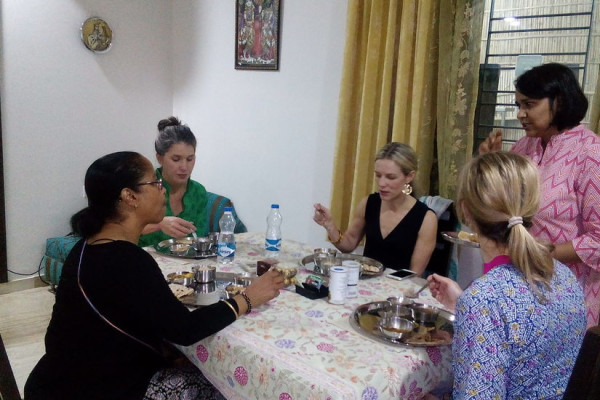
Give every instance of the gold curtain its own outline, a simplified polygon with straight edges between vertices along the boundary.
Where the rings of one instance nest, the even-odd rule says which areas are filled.
[[[345,230],[359,200],[376,189],[373,177],[374,154],[389,141],[398,141],[408,144],[415,149],[419,159],[419,169],[415,181],[417,195],[428,194],[431,170],[434,159],[434,141],[438,130],[438,156],[443,152],[447,152],[440,160],[440,194],[449,198],[456,179],[456,170],[468,157],[472,143],[472,122],[459,127],[469,115],[472,121],[474,107],[461,105],[475,100],[476,88],[463,86],[476,84],[478,70],[470,67],[477,64],[483,6],[483,0],[349,0],[344,65],[342,76],[331,209],[334,219]],[[479,13],[472,12],[471,1],[481,3]],[[442,172],[442,162],[445,167],[454,166],[454,179],[451,170]],[[447,118],[446,113],[458,114],[461,118]]]

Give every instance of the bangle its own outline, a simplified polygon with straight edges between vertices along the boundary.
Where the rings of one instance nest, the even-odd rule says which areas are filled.
[[[247,309],[246,314],[248,314],[250,313],[252,309],[252,305],[250,299],[246,293],[245,292],[241,292],[240,294],[244,299],[247,305]]]
[[[332,244],[336,245],[340,243],[343,238],[343,233],[339,228],[338,231],[339,238],[335,241],[331,240],[331,238],[328,233],[328,239]]]
[[[234,307],[231,303],[225,300],[219,300],[221,301],[229,306],[235,315],[235,316],[236,321],[239,317],[238,313]]]

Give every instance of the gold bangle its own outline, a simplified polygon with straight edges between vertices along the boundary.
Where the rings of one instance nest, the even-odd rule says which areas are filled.
[[[225,300],[220,300],[220,301],[225,303],[233,312],[235,316],[236,321],[239,317],[238,313],[235,309],[232,304]]]
[[[343,238],[343,232],[339,229],[338,228],[338,233],[339,237],[336,241],[332,241],[329,235],[328,233],[328,239],[332,244],[336,245],[340,243]]]

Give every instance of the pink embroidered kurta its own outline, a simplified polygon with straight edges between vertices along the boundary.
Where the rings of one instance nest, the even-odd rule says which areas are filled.
[[[581,124],[570,130],[552,137],[543,151],[540,138],[523,137],[513,147],[512,151],[527,156],[538,165],[541,181],[540,209],[533,221],[532,234],[540,240],[556,244],[571,242],[575,251],[583,263],[567,264],[575,274],[583,289],[587,308],[587,317],[588,327],[598,324],[600,301],[600,137]]]

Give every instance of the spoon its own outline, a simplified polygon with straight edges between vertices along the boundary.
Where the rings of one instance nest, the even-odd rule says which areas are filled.
[[[198,238],[196,233],[194,232],[196,231],[192,231],[191,233],[194,239],[194,246],[196,249],[197,252],[199,250],[198,245]]]
[[[404,294],[404,297],[409,298],[417,298],[420,292],[421,292],[430,285],[428,280],[424,285],[415,292],[413,293],[409,292]]]

